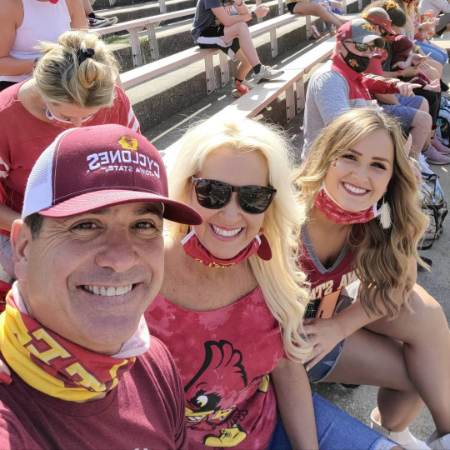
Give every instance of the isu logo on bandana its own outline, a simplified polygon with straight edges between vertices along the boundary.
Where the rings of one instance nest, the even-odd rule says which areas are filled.
[[[129,136],[122,136],[120,140],[118,142],[121,147],[126,150],[137,150],[138,146],[138,140]]]

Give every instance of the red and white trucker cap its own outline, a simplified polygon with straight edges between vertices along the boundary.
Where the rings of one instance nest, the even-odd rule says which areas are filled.
[[[60,134],[52,144],[42,153],[32,170],[26,188],[22,213],[23,219],[35,212],[47,217],[62,218],[80,214],[123,203],[138,202],[161,202],[164,206],[163,217],[172,221],[196,226],[202,222],[201,216],[191,207],[168,198],[168,187],[166,170],[160,154],[145,137],[123,126],[115,124],[98,126],[75,128]]]

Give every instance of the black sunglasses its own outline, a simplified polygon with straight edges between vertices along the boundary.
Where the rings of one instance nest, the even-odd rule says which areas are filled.
[[[377,46],[373,45],[369,45],[364,43],[359,43],[352,41],[344,41],[346,42],[353,43],[355,46],[356,50],[360,51],[361,52],[366,52],[369,48],[372,55],[373,54],[376,50]],[[348,49],[343,42],[344,47],[348,50]]]
[[[236,187],[221,181],[197,178],[193,178],[194,185],[198,203],[203,207],[209,209],[218,209],[222,208],[230,201],[233,192],[237,192],[239,204],[243,211],[250,214],[260,214],[266,211],[270,205],[277,191],[277,190],[271,187],[257,186],[246,186]]]

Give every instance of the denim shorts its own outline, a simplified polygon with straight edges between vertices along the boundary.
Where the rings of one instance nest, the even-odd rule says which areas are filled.
[[[402,131],[406,134],[408,133],[418,109],[419,109],[423,101],[423,97],[419,96],[411,97],[405,97],[399,94],[395,94],[400,104],[398,105],[393,105],[381,104],[383,112],[395,117],[398,121],[402,127]]]
[[[317,383],[321,381],[333,370],[337,363],[341,354],[345,341],[346,340],[342,340],[323,358],[312,368],[308,372],[308,378],[311,383]],[[358,294],[360,282],[358,280],[344,288],[340,293],[335,312],[336,315],[352,304],[356,299]]]

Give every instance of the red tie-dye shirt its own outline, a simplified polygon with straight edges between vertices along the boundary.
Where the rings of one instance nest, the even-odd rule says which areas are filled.
[[[256,288],[246,296],[226,307],[217,310],[202,312],[191,311],[173,304],[159,294],[145,314],[151,334],[162,340],[169,349],[180,372],[185,392],[189,448],[198,448],[204,445],[211,447],[225,447],[236,446],[243,449],[262,449],[268,446],[277,418],[275,393],[269,375],[283,357],[284,351],[279,325],[268,308],[260,289]]]

